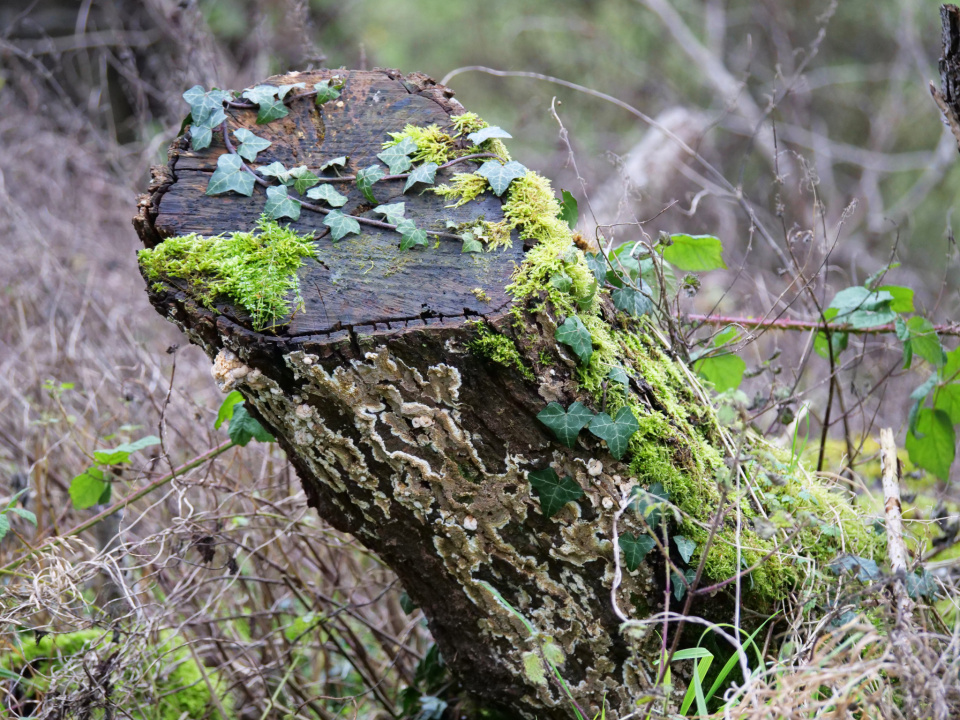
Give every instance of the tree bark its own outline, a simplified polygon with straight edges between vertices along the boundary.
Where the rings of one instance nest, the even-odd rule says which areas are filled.
[[[605,292],[598,311],[604,322],[636,339],[617,350],[645,426],[661,428],[657,437],[644,430],[649,457],[615,460],[596,437],[582,431],[574,448],[565,447],[536,417],[550,401],[567,407],[578,399],[600,412],[607,398],[584,392],[577,380],[577,357],[553,338],[561,319],[543,291],[521,301],[505,289],[528,250],[517,238],[509,249],[464,255],[459,241],[442,237],[425,249],[399,251],[397,233],[364,226],[360,235],[331,244],[320,216],[304,212],[292,228],[316,233],[318,259],[308,261],[299,273],[306,308],[275,331],[254,332],[244,311],[225,302],[207,310],[175,277],[148,286],[152,303],[215,361],[213,371],[224,390],[238,389],[274,434],[297,470],[311,504],[334,527],[353,534],[391,567],[424,613],[450,671],[485,705],[524,718],[574,718],[573,704],[545,663],[551,659],[576,702],[590,718],[604,709],[611,720],[630,713],[655,684],[662,639],[655,633],[625,634],[616,610],[638,620],[683,605],[673,600],[665,556],[656,551],[632,573],[615,566],[614,516],[622,533],[645,534],[643,519],[617,512],[634,487],[660,481],[701,483],[685,504],[694,522],[730,536],[741,532],[737,511],[715,516],[722,501],[717,478],[737,476],[739,461],[726,470],[721,458],[733,450],[686,370],[666,355],[651,329],[616,313]],[[246,127],[274,142],[257,160],[316,168],[337,155],[350,156],[347,173],[374,163],[387,134],[411,125],[451,128],[451,117],[464,111],[449,91],[421,75],[403,77],[395,71],[348,72],[341,99],[316,108],[310,100],[292,103],[289,117],[258,127],[250,110],[229,110],[230,127]],[[172,145],[168,166],[156,169],[150,191],[141,197],[135,225],[145,247],[191,231],[208,235],[252,227],[264,206],[260,188],[252,196],[205,196],[206,183],[225,147],[217,135],[210,149],[195,154],[183,138]],[[456,209],[432,192],[402,194],[403,179],[378,182],[373,189],[380,204],[403,200],[418,226],[443,232],[447,221],[502,220],[502,200],[488,192]],[[526,473],[548,467],[575,480],[585,494],[547,518]],[[686,612],[723,622],[733,617],[734,585],[698,597]],[[480,332],[498,333],[516,348],[520,362],[494,362],[476,349]],[[342,212],[371,217],[372,204],[352,185]],[[327,80],[331,71],[270,78],[273,84]],[[667,541],[672,563],[696,563]],[[761,559],[745,550],[743,568]],[[438,172],[438,184],[462,167]],[[703,459],[705,447],[719,460]],[[741,502],[757,505],[756,493]]]
[[[939,62],[941,85],[939,91],[931,81],[930,91],[941,112],[945,122],[951,130],[958,144],[958,150],[960,150],[960,9],[955,5],[942,5],[940,9],[942,28],[942,52]]]

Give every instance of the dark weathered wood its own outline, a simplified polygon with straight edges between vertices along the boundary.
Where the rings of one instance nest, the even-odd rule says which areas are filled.
[[[318,260],[310,260],[301,271],[301,286],[306,308],[285,328],[288,335],[308,335],[368,323],[399,321],[422,317],[449,317],[478,316],[502,309],[508,301],[503,289],[522,252],[520,245],[495,253],[461,256],[461,242],[448,238],[430,239],[430,247],[401,253],[398,233],[362,225],[362,236],[351,235],[333,244],[322,215],[304,210],[299,220],[289,224],[300,232],[317,234]],[[292,102],[289,116],[265,125],[257,125],[255,110],[230,109],[230,129],[244,127],[274,143],[257,157],[257,166],[279,161],[289,168],[303,164],[317,171],[324,162],[344,155],[350,159],[342,174],[354,174],[358,170],[381,162],[375,157],[390,132],[399,132],[407,125],[451,127],[449,111],[458,109],[440,93],[424,96],[414,84],[385,71],[349,72],[340,100],[324,104],[319,110],[310,99]],[[183,142],[173,150],[168,170],[174,179],[159,198],[155,216],[150,223],[158,235],[147,242],[194,232],[206,235],[253,227],[264,206],[264,188],[258,187],[251,198],[233,194],[211,197],[204,194],[210,176],[226,147],[218,133],[211,147],[196,154]],[[494,222],[502,219],[501,201],[489,195],[456,209],[445,209],[443,200],[419,186],[403,194],[404,180],[379,181],[372,190],[380,204],[406,202],[406,215],[422,229],[446,232],[446,221],[461,222],[482,218]],[[341,212],[382,220],[353,183],[336,183],[335,188],[349,198]],[[330,70],[283,77],[283,83],[305,82],[308,87],[335,74]],[[468,172],[477,165],[467,163],[438,172],[438,184],[458,172]]]
[[[939,60],[941,87],[938,91],[931,82],[930,89],[935,101],[940,109],[945,121],[951,129],[960,149],[960,9],[955,5],[942,5],[940,9],[942,28],[942,54]]]

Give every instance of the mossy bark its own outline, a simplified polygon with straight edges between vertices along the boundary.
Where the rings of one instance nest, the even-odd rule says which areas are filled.
[[[365,230],[349,252],[319,236],[316,261],[308,261],[299,274],[307,311],[274,332],[254,332],[242,308],[203,306],[194,290],[172,278],[148,286],[152,303],[214,359],[213,374],[224,390],[239,389],[276,437],[299,473],[311,505],[333,526],[354,535],[390,565],[424,613],[447,664],[465,688],[489,707],[529,718],[573,718],[574,708],[543,662],[553,661],[575,700],[591,717],[603,709],[611,720],[631,712],[655,679],[661,643],[653,632],[640,639],[623,634],[610,597],[614,578],[613,516],[633,488],[662,483],[675,499],[681,531],[700,543],[690,562],[694,567],[730,476],[729,449],[712,409],[658,342],[652,329],[615,311],[606,293],[590,290],[590,272],[556,213],[548,183],[530,175],[503,204],[489,192],[454,209],[432,192],[416,196],[418,222],[435,229],[466,219],[513,229],[513,246],[472,257],[442,241],[424,250],[397,252],[397,237]],[[258,129],[290,156],[308,164],[343,153],[338,133],[362,133],[369,141],[352,147],[355,167],[369,166],[389,132],[436,123],[453,135],[451,116],[462,112],[449,92],[422,78],[379,72],[349,72],[340,109],[307,109],[276,129]],[[251,228],[263,198],[205,198],[201,181],[223,147],[195,156],[180,141],[172,147],[170,166],[159,169],[134,224],[148,248],[170,235],[196,231],[210,234]],[[777,476],[759,444],[747,443],[743,465],[752,464],[758,485],[742,496],[725,495],[742,505],[739,526],[731,515],[720,524],[706,567],[716,581],[731,575],[741,554],[749,566],[777,542],[758,535],[753,524],[770,515],[777,488],[793,489],[794,477]],[[597,411],[629,406],[641,425],[622,461],[614,459],[600,440],[583,431],[574,448],[565,447],[536,417],[550,401],[568,406],[577,399]],[[680,606],[671,596],[665,560],[655,551],[634,572],[624,572],[615,600],[625,615],[639,619]],[[549,468],[576,481],[585,494],[548,519],[527,479],[527,471]],[[763,612],[798,574],[773,556],[746,586],[744,600]],[[587,367],[553,338],[564,314],[581,313],[597,347]],[[694,602],[691,612],[725,623],[732,616],[732,587]],[[644,524],[636,515],[624,514],[619,532],[643,535]],[[628,388],[604,379],[612,363],[631,376]],[[344,211],[363,214],[370,206],[354,188]],[[822,490],[807,506],[830,505],[835,515],[850,516]],[[324,229],[305,212],[294,226],[301,231]],[[559,270],[572,279],[563,293],[547,279]],[[401,197],[399,187],[375,187],[386,203]],[[806,540],[804,547],[827,546],[826,533]],[[275,84],[316,79],[303,75],[270,79]],[[678,548],[668,542],[673,562],[685,566]],[[517,235],[536,242],[526,249]]]

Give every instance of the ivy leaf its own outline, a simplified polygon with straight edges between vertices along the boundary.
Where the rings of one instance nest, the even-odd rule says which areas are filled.
[[[612,456],[616,459],[620,459],[627,450],[630,438],[639,429],[639,425],[630,407],[621,407],[613,419],[606,413],[600,413],[591,420],[588,428],[591,433],[605,441]]]
[[[619,366],[615,366],[610,369],[607,377],[619,383],[625,387],[629,387],[629,377],[624,369]]]
[[[219,429],[224,421],[229,421],[232,417],[235,406],[245,401],[242,395],[239,391],[234,390],[228,394],[222,403],[218,411],[218,415],[214,425],[215,429]]]
[[[263,212],[272,219],[278,219],[283,217],[287,217],[293,220],[298,220],[300,215],[301,207],[300,203],[288,196],[288,190],[286,186],[271,186],[266,188],[266,192],[267,200],[264,206]]]
[[[549,467],[543,470],[528,472],[528,478],[532,487],[537,492],[542,513],[548,518],[554,515],[568,503],[577,500],[584,495],[582,488],[570,477],[559,478],[557,474],[553,469]]]
[[[550,277],[550,284],[562,293],[566,293],[569,292],[573,284],[571,278],[565,273],[561,271]]]
[[[571,347],[584,364],[588,363],[593,353],[592,344],[592,337],[578,316],[568,316],[562,325],[558,327],[555,333],[555,339]]]
[[[882,579],[883,574],[877,563],[873,560],[848,554],[836,558],[828,566],[831,570],[838,575],[844,572],[856,572],[857,579],[862,582],[873,582]]]
[[[673,539],[677,547],[679,553],[684,562],[685,563],[689,563],[691,557],[697,546],[696,542],[681,535],[674,535]]]
[[[196,152],[209,147],[212,141],[212,130],[210,127],[191,124],[190,129],[191,149]]]
[[[279,97],[282,101],[290,91],[295,88],[304,88],[307,86],[302,82],[291,84],[281,84],[277,89],[277,93]]]
[[[593,273],[597,281],[601,286],[606,283],[608,267],[605,259],[601,253],[586,253],[585,258],[588,266]]]
[[[945,481],[949,478],[950,468],[955,457],[956,441],[954,429],[949,414],[939,409],[921,408],[916,416],[915,428],[908,431],[905,444],[912,462]]]
[[[257,136],[250,131],[244,128],[238,128],[233,131],[234,136],[239,140],[241,144],[237,149],[238,154],[244,159],[251,162],[255,161],[257,154],[270,146],[272,142]]]
[[[417,228],[411,219],[401,219],[397,225],[397,232],[401,233],[401,239],[400,250],[406,250],[416,245],[427,246],[427,236],[425,231]]]
[[[288,177],[289,172],[283,164],[277,161],[276,161],[268,165],[257,168],[258,172],[263,176],[268,177],[274,177],[282,182],[282,179]]]
[[[404,194],[417,183],[422,183],[433,184],[435,180],[435,175],[439,166],[435,163],[431,162],[426,162],[413,170],[409,175],[403,190]]]
[[[293,187],[299,195],[304,195],[308,189],[319,183],[319,178],[305,166],[299,166],[289,171],[288,175],[293,181]]]
[[[232,416],[229,422],[228,435],[235,444],[245,447],[253,439],[263,442],[271,442],[276,439],[252,416],[248,412],[243,404],[239,403],[234,407]]]
[[[372,165],[356,173],[356,184],[366,198],[373,203],[378,202],[372,192],[372,186],[386,175],[378,165]]]
[[[676,234],[669,236],[673,244],[663,247],[662,254],[663,258],[681,270],[691,272],[723,269],[727,267],[722,258],[722,242],[714,236],[704,235],[693,236],[685,234]]]
[[[409,156],[418,149],[417,143],[407,136],[400,142],[395,145],[389,147],[377,155],[378,158],[388,165],[391,174],[400,174],[412,167],[412,161]]]
[[[342,167],[346,165],[348,159],[347,156],[339,156],[328,161],[324,163],[319,167],[321,172],[329,168],[334,167]]]
[[[322,222],[326,225],[331,228],[332,239],[335,243],[348,234],[353,233],[360,234],[360,224],[355,218],[345,215],[339,211],[333,210],[328,213]]]
[[[404,218],[405,206],[404,202],[389,204],[379,205],[373,209],[373,212],[381,214],[385,216],[385,220],[389,223],[395,225],[399,224]]]
[[[69,493],[75,509],[81,510],[86,509],[98,504],[109,502],[112,488],[104,471],[95,467],[91,467],[73,479],[70,484]]]
[[[648,554],[656,545],[655,541],[650,537],[646,535],[638,536],[627,533],[623,533],[618,537],[618,542],[624,558],[624,563],[628,570],[632,572],[638,568]]]
[[[653,310],[652,291],[647,283],[641,280],[640,291],[627,286],[620,288],[614,289],[612,293],[612,299],[615,307],[626,312],[631,315],[638,317],[649,313]]]
[[[472,133],[468,134],[467,139],[475,145],[479,145],[487,140],[495,138],[512,139],[512,135],[498,126],[489,126]]]
[[[106,450],[99,450],[94,452],[94,460],[101,465],[115,465],[128,461],[131,454],[143,449],[160,444],[160,440],[155,436],[151,435],[129,443],[121,444],[115,448]]]
[[[241,157],[231,153],[225,153],[218,158],[217,168],[209,180],[206,192],[207,195],[217,195],[232,191],[242,195],[248,196],[252,195],[255,181],[253,175],[243,170]]]
[[[462,234],[463,245],[462,248],[462,253],[479,253],[483,251],[483,247],[480,241],[476,239],[474,233],[467,231]]]
[[[559,218],[568,224],[571,230],[575,229],[577,224],[579,215],[578,210],[578,203],[574,196],[569,192],[565,190],[561,190],[561,198]],[[598,277],[598,282],[602,282],[603,278]],[[601,255],[601,261],[605,267],[605,263]]]
[[[258,111],[257,124],[265,124],[288,115],[289,111],[281,99],[277,97],[280,88],[268,85],[259,85],[242,92],[243,97],[258,105]]]
[[[688,568],[683,570],[683,580],[677,572],[671,570],[671,581],[674,598],[678,601],[682,600],[687,590],[687,586],[692,583],[696,576],[696,572],[693,568]]]
[[[307,192],[307,197],[311,199],[324,201],[332,207],[341,207],[347,202],[348,198],[338,192],[329,184],[321,184],[320,186],[312,188]]]
[[[594,413],[577,400],[566,411],[558,402],[552,402],[536,416],[542,423],[552,430],[557,439],[568,447],[573,448],[579,433],[594,417]]]
[[[314,85],[314,89],[317,93],[315,100],[316,105],[319,106],[329,101],[340,97],[340,88],[343,85],[336,85],[334,78],[321,82]]]
[[[526,174],[527,170],[523,165],[515,161],[511,161],[505,164],[501,164],[498,160],[488,160],[477,170],[477,174],[487,179],[492,189],[497,196],[501,196],[507,189],[514,179],[522,178]]]

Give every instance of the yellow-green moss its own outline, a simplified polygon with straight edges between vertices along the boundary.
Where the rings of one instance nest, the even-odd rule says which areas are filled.
[[[145,713],[131,716],[143,720],[178,720],[182,718],[198,719],[210,717],[214,706],[207,683],[191,654],[173,633],[164,633],[162,640],[155,645],[144,645],[136,657],[125,659],[136,661],[134,665],[121,663],[122,671],[112,677],[115,697],[128,690],[133,691]],[[112,633],[94,629],[47,635],[38,640],[22,639],[18,647],[0,655],[0,668],[19,674],[22,691],[29,697],[35,692],[45,693],[62,665],[69,659],[93,651],[102,659],[118,648],[111,641]],[[216,671],[209,670],[205,673],[218,695],[221,705],[233,717],[231,698],[226,694],[225,683]],[[156,681],[151,688],[142,676],[144,667],[156,668]],[[28,664],[32,672],[22,672]],[[57,687],[61,691],[65,689],[61,682]]]
[[[450,183],[437,186],[432,191],[447,199],[456,198],[456,202],[445,207],[455,208],[473,200],[488,189],[488,182],[486,178],[475,173],[458,173],[453,176]]]
[[[476,329],[477,335],[468,345],[469,349],[477,355],[508,368],[516,369],[526,379],[532,382],[536,380],[532,371],[524,362],[513,340],[491,330],[482,322],[473,323]]]
[[[190,282],[198,300],[208,308],[212,308],[217,297],[226,297],[245,308],[252,316],[254,329],[261,330],[279,322],[295,309],[302,308],[297,272],[306,257],[315,257],[311,237],[302,235],[263,216],[258,220],[256,232],[238,232],[210,237],[193,234],[169,238],[154,248],[139,250],[138,257],[147,279],[154,281],[163,277],[178,278]]]

